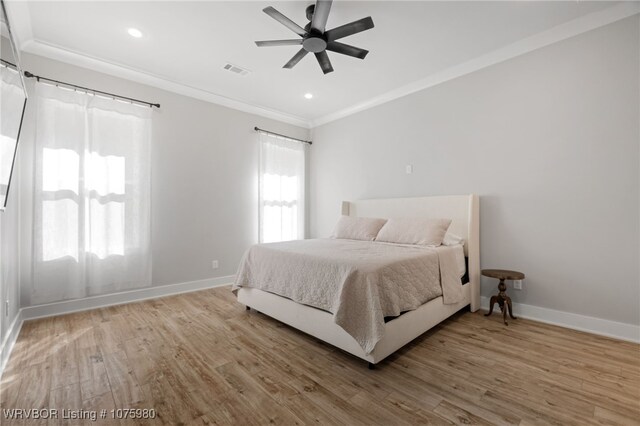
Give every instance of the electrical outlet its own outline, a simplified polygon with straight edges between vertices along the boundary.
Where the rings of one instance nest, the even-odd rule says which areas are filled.
[[[217,269],[219,268],[219,264],[218,260],[213,260],[212,263],[212,269]]]
[[[515,290],[522,290],[522,280],[514,280],[513,282],[513,286]]]

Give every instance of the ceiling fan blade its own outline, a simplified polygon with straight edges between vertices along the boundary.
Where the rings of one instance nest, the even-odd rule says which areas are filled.
[[[367,17],[362,19],[337,27],[326,32],[325,35],[327,42],[333,41],[348,36],[370,29],[374,27],[373,21],[371,17]]]
[[[301,27],[271,6],[264,8],[263,11],[264,12],[300,36],[304,36],[307,32]]]
[[[285,68],[290,69],[292,68],[308,53],[305,49],[301,49],[282,67]]]
[[[324,74],[327,74],[334,71],[327,53],[326,51],[323,51],[315,53],[315,55],[322,70]]]
[[[369,52],[368,50],[362,49],[353,46],[334,41],[327,43],[326,49],[334,52],[354,57],[361,59],[364,59]]]
[[[304,39],[291,39],[287,40],[279,40],[259,41],[255,41],[256,45],[259,47],[283,46],[294,45],[298,45],[302,44],[303,40]]]
[[[325,31],[329,13],[332,5],[332,0],[317,0],[314,11],[313,18],[311,24],[311,28],[316,31],[320,33],[324,33]]]

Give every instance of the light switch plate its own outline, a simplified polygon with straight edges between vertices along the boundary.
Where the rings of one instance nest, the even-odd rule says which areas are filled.
[[[514,289],[518,290],[522,290],[522,280],[515,280],[514,279],[513,284]]]
[[[218,260],[213,260],[212,263],[212,269],[218,269],[219,265]]]
[[[405,170],[407,175],[408,174],[412,174],[413,170],[413,166],[411,165],[406,165]]]

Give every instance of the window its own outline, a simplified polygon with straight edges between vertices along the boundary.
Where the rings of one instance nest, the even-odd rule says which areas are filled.
[[[306,144],[286,138],[260,132],[260,167],[259,174],[260,212],[259,241],[265,243],[300,239],[304,239],[305,198],[304,194],[305,184],[305,160]]]
[[[151,108],[138,106],[45,85],[40,83],[36,87],[37,108],[35,181],[33,227],[34,243],[32,303],[42,303],[130,289],[151,284],[150,218],[150,160]]]

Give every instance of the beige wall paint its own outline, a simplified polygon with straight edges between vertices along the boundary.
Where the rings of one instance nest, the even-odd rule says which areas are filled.
[[[632,324],[640,324],[639,242],[640,238],[639,184],[640,97],[639,16],[629,18],[360,113],[314,129],[310,182],[311,236],[328,236],[339,214],[341,200],[392,197],[475,193],[481,196],[481,267],[522,270],[527,276],[523,291],[508,290],[515,302]],[[483,279],[483,296],[496,293],[496,280]],[[413,174],[405,174],[405,165],[413,165]]]
[[[152,223],[153,285],[163,285],[233,275],[244,250],[257,241],[257,198],[258,142],[254,126],[308,140],[308,130],[114,77],[25,53],[22,59],[24,69],[51,78],[161,104],[161,108],[154,112],[152,159]],[[32,190],[33,128],[34,107],[31,102],[19,160],[23,163],[21,204],[22,278],[21,292],[23,306],[29,306],[31,289],[30,276]],[[211,268],[211,260],[218,260],[220,267],[216,271]],[[34,82],[30,79],[29,84],[32,92]]]

